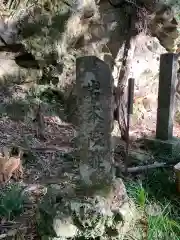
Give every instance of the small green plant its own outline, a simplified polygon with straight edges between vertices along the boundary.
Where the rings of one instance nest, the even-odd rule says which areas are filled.
[[[127,187],[127,191],[130,197],[133,198],[137,205],[141,207],[142,208],[146,207],[145,206],[146,201],[147,197],[147,194],[141,183],[131,183],[133,182],[129,183]]]
[[[0,193],[0,218],[5,218],[9,220],[11,220],[16,216],[20,215],[23,212],[24,208],[24,203],[25,197],[22,193],[22,191],[19,186],[13,184],[6,189]]]
[[[142,219],[145,219],[146,231],[148,231],[143,233],[143,227],[140,223],[136,231],[142,229],[142,235],[145,234],[147,240],[154,240],[158,239],[163,240],[178,240],[180,239],[179,208],[179,202],[178,197],[175,191],[175,185],[173,177],[173,172],[165,170],[158,170],[156,171],[151,171],[146,175],[146,179],[140,182],[140,180],[136,181],[131,180],[126,182],[126,187],[129,197],[133,199],[137,206],[137,208],[140,208],[142,213]]]

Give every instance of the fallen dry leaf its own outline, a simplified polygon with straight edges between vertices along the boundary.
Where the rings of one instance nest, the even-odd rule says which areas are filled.
[[[7,159],[6,157],[0,157],[0,183],[7,182],[12,177],[16,180],[21,179],[23,175],[23,171],[22,168],[21,160],[19,156],[14,156]]]

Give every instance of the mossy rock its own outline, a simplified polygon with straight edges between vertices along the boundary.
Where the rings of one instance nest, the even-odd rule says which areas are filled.
[[[43,240],[58,239],[94,239],[102,237],[105,239],[120,239],[128,229],[129,226],[133,219],[132,209],[123,184],[121,179],[115,179],[112,184],[112,188],[110,193],[105,195],[100,193],[102,191],[97,191],[97,193],[92,196],[81,195],[77,195],[76,191],[70,196],[61,194],[55,189],[51,188],[40,205],[37,217],[37,223],[39,234]]]

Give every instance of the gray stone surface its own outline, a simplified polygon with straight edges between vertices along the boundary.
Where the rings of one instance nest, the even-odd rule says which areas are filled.
[[[63,220],[56,218],[58,219],[54,219],[53,223],[53,227],[58,237],[71,238],[76,236],[78,232],[78,228],[74,225],[71,218],[69,217]]]
[[[168,53],[166,54],[162,54],[160,60],[160,64],[159,85],[158,102],[157,117],[156,134],[156,138],[163,140],[168,140],[172,139],[173,131],[174,109],[175,98],[177,79],[177,59],[176,54]]]
[[[77,59],[76,77],[77,77],[76,83],[77,87],[78,107],[78,111],[79,115],[78,120],[78,130],[77,143],[80,159],[80,174],[83,182],[90,185],[95,183],[107,181],[113,177],[111,171],[113,160],[113,152],[111,138],[111,133],[113,125],[113,79],[109,67],[101,60],[93,56],[86,56]]]

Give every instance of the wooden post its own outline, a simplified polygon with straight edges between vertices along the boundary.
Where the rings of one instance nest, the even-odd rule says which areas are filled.
[[[77,143],[80,160],[80,174],[82,182],[88,185],[105,184],[105,185],[112,180],[113,173],[113,169],[112,165],[113,161],[113,155],[111,137],[111,133],[113,125],[113,78],[110,69],[107,64],[106,64],[95,56],[85,56],[77,59],[76,66],[76,82],[78,102],[78,129]]]
[[[176,188],[178,193],[180,193],[180,163],[179,163],[174,166],[174,170],[176,178]]]
[[[127,124],[126,133],[127,137],[126,148],[126,158],[125,162],[126,168],[126,172],[127,174],[127,169],[129,165],[129,132],[130,126],[131,114],[133,114],[133,107],[134,91],[134,84],[135,80],[133,78],[129,78],[131,79],[128,79],[128,99],[127,106],[128,104],[127,109]]]
[[[177,80],[177,59],[176,54],[170,53],[165,53],[167,54],[162,54],[160,58],[160,65],[159,82],[158,103],[157,115],[156,134],[156,138],[162,140],[171,140],[173,135],[173,126],[174,112],[174,108],[175,92]]]

